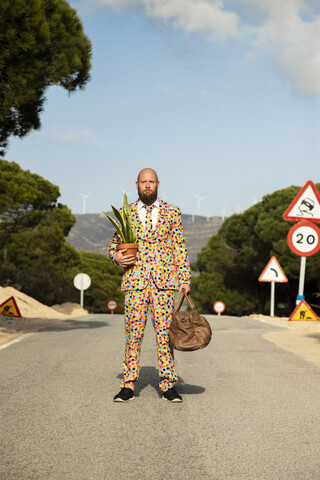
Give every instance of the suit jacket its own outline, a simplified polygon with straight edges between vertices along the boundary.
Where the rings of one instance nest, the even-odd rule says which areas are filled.
[[[141,290],[146,288],[151,275],[156,285],[159,289],[176,289],[177,283],[180,285],[184,283],[190,284],[191,278],[189,261],[184,239],[181,218],[181,210],[177,207],[171,205],[159,199],[159,206],[157,224],[154,230],[149,233],[145,232],[144,227],[140,219],[138,209],[138,202],[130,203],[130,208],[132,216],[132,222],[136,229],[138,238],[138,251],[135,265],[125,270],[122,281],[121,289],[125,291],[130,290]],[[117,251],[116,248],[117,244],[121,243],[120,238],[116,231],[110,244],[109,253],[111,259],[115,264],[114,257]]]

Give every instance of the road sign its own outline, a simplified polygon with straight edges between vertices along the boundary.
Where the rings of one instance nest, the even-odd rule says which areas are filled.
[[[117,309],[118,305],[117,301],[113,299],[109,299],[106,303],[106,305],[109,310],[113,312],[113,311]]]
[[[223,313],[225,309],[225,304],[221,301],[216,301],[213,306],[214,311],[220,315],[220,313]]]
[[[288,282],[288,280],[285,274],[276,257],[275,256],[271,257],[271,258],[261,274],[258,280],[261,282],[276,282],[283,283]]]
[[[293,220],[297,221],[302,220],[307,220],[311,222],[320,222],[320,196],[313,182],[309,180],[300,191],[283,215],[284,220]]]
[[[83,273],[80,273],[76,275],[74,279],[74,286],[79,290],[85,290],[89,288],[91,284],[91,280],[89,276],[87,274]]]
[[[301,300],[301,301],[295,309],[289,318],[289,321],[315,321],[319,320],[318,316],[315,313],[311,308],[305,301],[306,300]]]
[[[80,289],[80,304],[83,308],[84,303],[83,300],[83,292],[90,287],[91,283],[91,279],[87,274],[83,273],[80,273],[75,276],[74,281],[74,285],[79,291]]]
[[[315,225],[310,222],[299,222],[291,227],[288,233],[287,238],[288,244],[291,250],[296,254],[300,256],[309,256],[313,255],[319,251],[320,247],[320,229]]]
[[[21,314],[16,302],[13,296],[12,296],[0,305],[0,315],[3,315],[13,317],[17,317],[21,318]]]

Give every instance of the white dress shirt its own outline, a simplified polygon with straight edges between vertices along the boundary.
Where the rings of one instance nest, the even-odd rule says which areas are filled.
[[[154,208],[152,210],[152,228],[155,229],[157,223],[159,207],[159,199],[158,199],[152,204]],[[143,225],[144,227],[145,225],[146,214],[146,210],[144,207],[145,205],[139,198],[138,203],[138,210],[140,219]]]

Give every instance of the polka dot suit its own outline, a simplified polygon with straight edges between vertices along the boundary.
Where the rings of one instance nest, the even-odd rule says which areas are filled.
[[[159,207],[157,224],[154,230],[146,230],[141,222],[136,202],[130,205],[133,223],[137,231],[139,248],[135,265],[124,272],[121,287],[125,292],[125,325],[126,343],[121,388],[126,387],[134,390],[134,383],[139,377],[139,359],[149,305],[151,309],[153,325],[155,330],[157,347],[159,372],[159,386],[162,392],[174,386],[177,381],[177,376],[173,362],[173,356],[170,348],[168,332],[174,306],[174,292],[178,284],[190,283],[190,268],[184,240],[180,209],[159,199]],[[110,258],[114,261],[117,246],[120,242],[120,237],[115,233],[109,249]]]

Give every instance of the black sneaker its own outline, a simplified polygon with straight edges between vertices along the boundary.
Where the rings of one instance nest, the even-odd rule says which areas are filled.
[[[162,399],[174,403],[180,403],[182,402],[182,398],[176,391],[174,387],[173,387],[164,392]]]
[[[134,400],[134,393],[132,389],[128,388],[122,388],[119,393],[115,396],[114,395],[113,401],[116,402],[126,402],[130,400]]]

